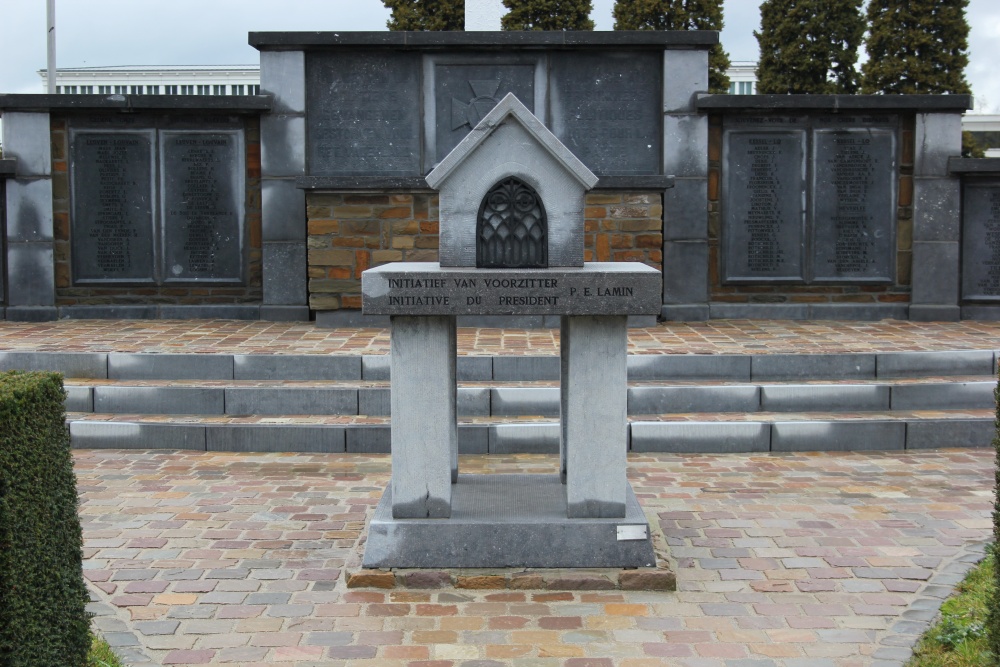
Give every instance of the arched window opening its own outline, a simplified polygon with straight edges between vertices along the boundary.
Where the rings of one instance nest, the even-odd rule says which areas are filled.
[[[541,200],[533,188],[516,177],[508,177],[499,182],[484,196],[477,218],[477,268],[547,268],[547,217]]]

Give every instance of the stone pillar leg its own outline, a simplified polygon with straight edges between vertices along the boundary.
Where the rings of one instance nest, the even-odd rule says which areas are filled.
[[[456,377],[456,328],[454,316],[415,317],[407,316],[392,316],[391,321],[391,407],[392,513],[394,518],[449,518],[451,511],[452,482],[457,475]]]
[[[561,321],[561,439],[560,444],[561,470],[566,486],[567,510],[569,518],[612,518],[625,516],[626,489],[627,405],[627,316],[564,316]]]

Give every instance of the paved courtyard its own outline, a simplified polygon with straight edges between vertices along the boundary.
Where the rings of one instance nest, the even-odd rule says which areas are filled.
[[[137,665],[170,665],[483,667],[497,665],[588,667],[676,665],[690,667],[818,667],[902,664],[915,640],[990,537],[994,462],[992,450],[944,450],[910,452],[762,455],[630,455],[629,476],[642,503],[667,538],[678,579],[678,592],[347,589],[344,570],[356,568],[365,523],[390,476],[387,455],[244,454],[159,451],[78,450],[75,454],[85,538],[85,571],[95,596],[96,626]],[[522,455],[509,457],[462,457],[463,469],[487,472],[552,472],[557,462],[553,457]]]

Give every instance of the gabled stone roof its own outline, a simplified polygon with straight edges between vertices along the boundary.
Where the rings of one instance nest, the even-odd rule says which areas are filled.
[[[508,93],[426,177],[426,181],[431,188],[437,189],[496,129],[509,119],[515,120],[574,177],[578,180],[585,189],[592,189],[598,181],[597,177],[547,128],[519,101],[513,93]]]

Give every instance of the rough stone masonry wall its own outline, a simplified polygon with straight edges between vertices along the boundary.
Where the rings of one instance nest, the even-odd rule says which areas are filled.
[[[432,193],[316,193],[307,194],[309,307],[314,310],[361,309],[361,273],[368,268],[391,262],[406,261],[438,261],[438,196]],[[662,198],[659,192],[638,192],[598,191],[587,194],[585,214],[585,261],[639,261],[662,270]]]
[[[262,300],[261,199],[260,129],[258,117],[250,116],[244,120],[244,133],[246,160],[245,241],[247,247],[244,285],[131,285],[76,286],[72,285],[71,250],[71,218],[70,185],[68,165],[69,153],[69,137],[67,117],[53,116],[51,120],[51,139],[53,186],[53,209],[56,304],[60,306],[119,304],[172,304],[185,305],[257,303]]]
[[[722,182],[723,118],[721,114],[712,114],[709,120],[709,170],[708,177],[709,233],[709,279],[710,297],[713,302],[788,304],[832,303],[877,304],[909,303],[911,290],[912,243],[913,231],[913,184],[915,119],[911,114],[901,117],[900,158],[896,228],[896,275],[894,284],[864,285],[798,284],[749,284],[723,285],[721,280],[720,261],[720,232],[722,224],[720,195]]]

